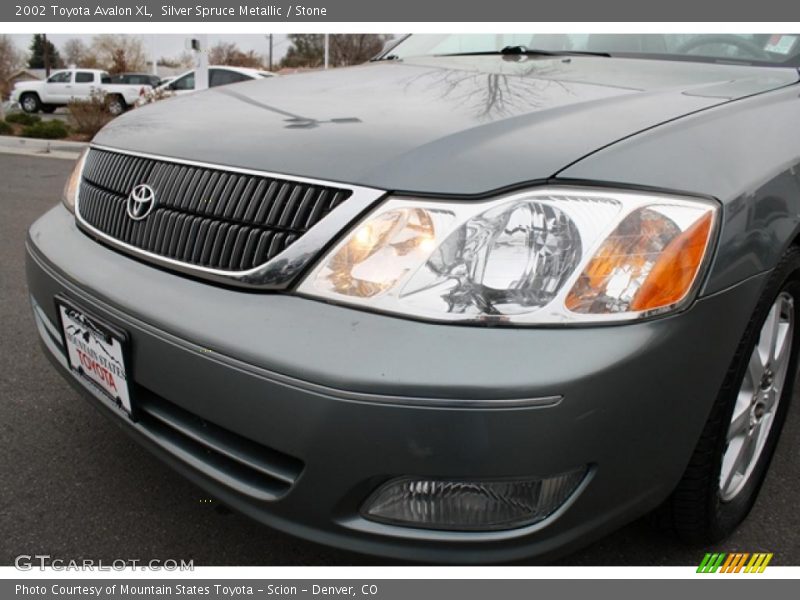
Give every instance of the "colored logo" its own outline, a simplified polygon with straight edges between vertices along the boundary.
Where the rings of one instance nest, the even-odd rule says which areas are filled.
[[[773,553],[706,553],[703,559],[697,569],[697,573],[763,573],[773,557]]]

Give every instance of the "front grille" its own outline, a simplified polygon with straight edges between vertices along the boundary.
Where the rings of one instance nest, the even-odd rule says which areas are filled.
[[[87,156],[80,187],[79,204],[80,217],[90,226],[108,236],[131,247],[193,266],[231,272],[248,270],[266,263],[287,248],[352,194],[351,190],[254,174],[126,154],[93,148]],[[139,184],[147,184],[154,190],[156,198],[154,209],[146,218],[138,221],[129,217],[126,210],[128,194]]]

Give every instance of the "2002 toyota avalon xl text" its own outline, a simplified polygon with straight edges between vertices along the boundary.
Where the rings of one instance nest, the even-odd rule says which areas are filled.
[[[32,224],[27,243],[27,272],[34,315],[46,352],[65,377],[149,449],[221,501],[277,529],[341,548],[421,561],[486,562],[562,554],[654,509],[688,542],[709,544],[731,534],[753,506],[785,420],[796,372],[800,293],[800,35],[601,35],[410,36],[367,65],[238,84],[159,102],[116,119],[100,133],[74,169],[61,204]]]

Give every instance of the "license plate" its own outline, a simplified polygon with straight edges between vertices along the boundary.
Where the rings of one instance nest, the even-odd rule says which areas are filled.
[[[125,342],[124,335],[113,332],[111,328],[98,319],[71,305],[58,302],[58,306],[70,368],[77,377],[93,386],[107,396],[120,408],[130,416],[132,412],[125,361]]]

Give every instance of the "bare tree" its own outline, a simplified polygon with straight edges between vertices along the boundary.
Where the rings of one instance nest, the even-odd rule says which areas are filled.
[[[88,45],[78,38],[71,38],[64,43],[61,52],[63,59],[67,65],[73,65],[84,68],[98,68],[99,64],[98,58]]]
[[[289,34],[288,39],[290,43],[286,54],[281,62],[281,66],[285,68],[306,67],[318,67],[322,65],[323,59],[323,34]]]
[[[163,56],[157,60],[157,65],[169,68],[178,68],[183,66],[179,58],[171,57],[165,57]]]
[[[190,51],[184,51],[176,57],[162,57],[157,60],[157,65],[172,68],[192,68],[195,64],[195,57]]]
[[[142,71],[146,69],[147,65],[146,55],[143,44],[140,38],[133,36],[121,36],[102,35],[94,37],[91,50],[96,55],[98,64],[112,74],[134,71]]]
[[[5,99],[11,88],[11,83],[8,79],[24,64],[24,58],[21,53],[16,48],[10,37],[4,35],[0,35],[0,107],[2,104],[2,100]]]
[[[378,34],[344,34],[330,36],[330,62],[335,66],[344,66],[364,63],[379,53],[390,36]]]
[[[256,68],[260,69],[263,68],[263,59],[252,50],[244,52],[234,43],[219,42],[209,50],[209,64]]]
[[[178,60],[181,66],[185,68],[193,68],[197,63],[197,59],[194,53],[190,51],[186,50],[179,55]]]
[[[358,64],[365,62],[380,52],[384,44],[391,36],[380,34],[336,34],[329,36],[329,64],[334,67]],[[324,44],[324,36],[320,34],[292,34],[287,37],[291,43],[286,55],[281,63],[283,67],[319,67],[323,64]]]

